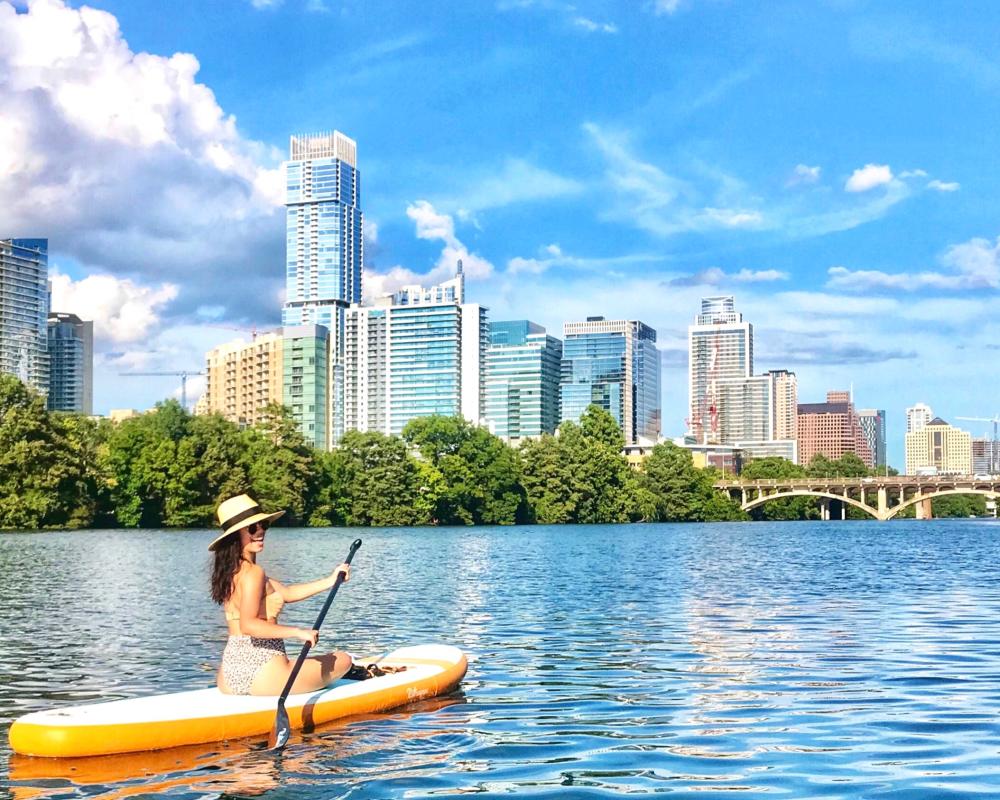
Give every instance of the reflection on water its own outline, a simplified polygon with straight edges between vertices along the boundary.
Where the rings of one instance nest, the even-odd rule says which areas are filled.
[[[79,534],[0,535],[0,774],[8,769],[16,798],[125,797],[414,797],[463,793],[532,795],[670,791],[674,796],[905,797],[984,797],[1000,795],[1000,650],[999,525],[987,522],[900,522],[366,531],[351,583],[338,594],[320,642],[366,654],[431,640],[456,644],[470,654],[470,669],[459,693],[386,714],[342,721],[294,738],[280,758],[262,750],[263,741],[244,741],[112,758],[53,760],[11,756],[5,746],[9,722],[29,710],[195,687],[208,684],[225,636],[220,615],[206,597],[207,532],[98,532]],[[339,562],[357,531],[278,531],[268,540],[267,569],[281,579],[306,579]],[[289,608],[288,623],[308,625],[322,600]]]

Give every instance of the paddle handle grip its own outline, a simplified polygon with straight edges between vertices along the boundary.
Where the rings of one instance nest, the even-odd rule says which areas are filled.
[[[305,642],[295,663],[279,699],[279,705],[283,705],[311,647],[311,642]],[[340,586],[343,582],[343,574],[339,573],[333,586],[325,601],[321,611],[313,627],[317,631],[321,626]],[[355,554],[362,544],[362,539],[355,539],[344,562],[350,565]]]

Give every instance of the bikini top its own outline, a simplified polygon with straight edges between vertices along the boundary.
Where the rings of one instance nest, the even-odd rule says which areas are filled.
[[[265,596],[265,614],[268,619],[272,619],[276,618],[282,609],[284,604],[284,600],[278,592],[273,590],[269,580],[266,588],[271,589]],[[234,610],[225,610],[225,618],[227,622],[232,621],[237,621],[241,618],[238,609]]]

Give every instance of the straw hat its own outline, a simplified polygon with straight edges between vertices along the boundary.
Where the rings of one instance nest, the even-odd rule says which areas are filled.
[[[262,511],[258,503],[245,493],[223,501],[218,507],[217,515],[222,532],[209,546],[209,551],[214,551],[221,541],[231,534],[254,523],[263,521],[269,523],[281,517],[285,512],[284,510],[272,513],[266,513]]]

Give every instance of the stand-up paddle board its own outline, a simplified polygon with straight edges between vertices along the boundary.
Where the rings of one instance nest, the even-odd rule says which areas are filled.
[[[10,745],[16,753],[38,756],[65,757],[104,755],[153,750],[268,734],[275,721],[276,697],[227,695],[215,688],[78,706],[31,713],[14,722],[9,733]],[[380,666],[402,667],[406,670],[364,680],[341,680],[321,690],[288,696],[285,706],[293,729],[308,729],[338,718],[387,710],[445,693],[457,687],[467,670],[467,658],[458,648],[442,645],[423,645],[398,649],[378,659],[359,659],[359,663],[377,662]]]

